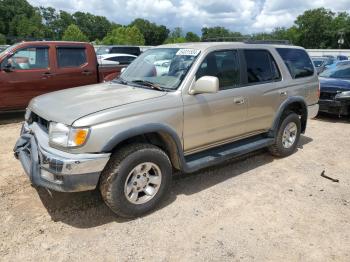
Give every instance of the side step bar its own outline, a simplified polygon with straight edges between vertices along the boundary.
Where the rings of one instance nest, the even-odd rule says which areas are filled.
[[[188,156],[185,156],[186,165],[184,169],[185,173],[189,173],[211,166],[216,165],[230,159],[232,159],[243,155],[269,146],[274,143],[274,138],[268,138],[261,136],[254,136],[256,137],[246,139],[236,142],[229,144],[224,145],[198,153],[192,154]]]

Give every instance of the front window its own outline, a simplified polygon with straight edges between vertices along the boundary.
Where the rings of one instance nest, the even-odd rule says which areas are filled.
[[[5,65],[7,64],[11,65],[12,69],[22,70],[43,69],[48,68],[49,66],[49,60],[48,47],[28,47],[30,48],[25,48],[18,51],[8,58],[6,60],[4,63]]]
[[[344,66],[339,66],[332,68],[326,70],[319,75],[320,77],[331,78],[337,78],[346,79],[350,79],[350,65],[346,65]]]
[[[179,86],[196,58],[200,52],[199,50],[191,49],[167,48],[158,48],[154,49],[151,49],[147,51],[134,60],[121,75],[119,81],[124,81],[128,84],[135,84],[143,86],[159,87],[159,88],[167,90],[176,90]]]

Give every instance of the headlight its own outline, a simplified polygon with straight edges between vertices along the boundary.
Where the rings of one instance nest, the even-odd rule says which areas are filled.
[[[89,128],[78,128],[72,127],[59,123],[52,122],[50,123],[49,132],[49,142],[52,144],[64,147],[78,147],[84,145],[88,137],[89,133]]]
[[[350,91],[346,91],[338,93],[335,97],[336,100],[343,100],[350,101]]]

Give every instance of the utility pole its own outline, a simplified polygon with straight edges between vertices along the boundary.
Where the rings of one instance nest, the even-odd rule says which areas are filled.
[[[338,43],[339,49],[341,49],[341,47],[344,43],[345,42],[344,37],[344,32],[342,31],[339,32],[340,38],[339,36]]]

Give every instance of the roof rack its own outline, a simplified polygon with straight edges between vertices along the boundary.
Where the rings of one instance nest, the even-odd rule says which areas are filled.
[[[207,38],[202,40],[202,42],[229,42],[227,41],[234,42],[243,42],[249,44],[273,44],[288,45],[292,45],[292,43],[288,40],[275,40],[271,39],[263,40],[255,40],[251,38],[253,37],[244,36],[242,37],[221,37]]]

